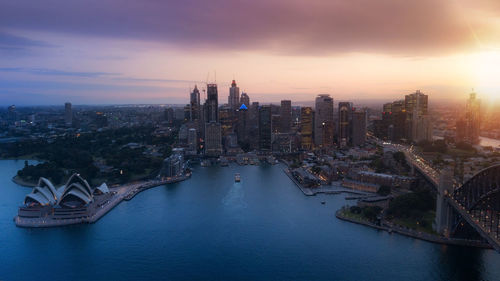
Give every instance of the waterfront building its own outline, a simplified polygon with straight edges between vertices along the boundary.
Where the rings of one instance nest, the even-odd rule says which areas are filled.
[[[351,130],[352,130],[351,126],[352,118],[352,104],[349,102],[340,102],[339,105],[339,116],[338,121],[339,119],[338,140],[339,146],[342,148],[348,146],[350,143]]]
[[[272,137],[272,122],[271,107],[267,105],[259,108],[258,120],[259,134],[259,150],[264,151],[270,151],[272,147],[271,145]]]
[[[302,107],[301,109],[300,120],[300,126],[301,142],[300,140],[301,145],[301,149],[306,150],[311,150],[313,147],[313,118],[314,112],[311,107]]]
[[[291,101],[289,100],[283,100],[281,101],[280,112],[280,125],[279,132],[282,133],[289,133],[291,130],[291,126],[292,122],[291,117],[292,119],[292,112]]]
[[[197,85],[196,84],[193,90],[190,94],[190,119],[191,121],[195,121],[200,120],[201,115],[200,98],[200,93],[197,87]]]
[[[222,142],[221,127],[220,123],[214,122],[213,121],[205,124],[205,155],[209,156],[216,157],[220,156],[222,153]]]
[[[352,122],[352,145],[355,146],[360,146],[365,144],[366,140],[366,130],[367,126],[366,113],[365,111],[355,111],[354,113],[353,111]]]
[[[73,174],[63,186],[57,188],[47,179],[43,177],[39,179],[38,183],[29,194],[25,197],[23,206],[19,208],[18,216],[22,218],[32,218],[51,217],[55,219],[70,219],[87,217],[96,209],[98,205],[108,200],[111,195],[107,186],[105,183],[97,187],[91,187],[86,180],[82,178],[79,174]]]
[[[314,132],[314,142],[317,147],[329,147],[333,146],[334,138],[333,106],[333,98],[326,94],[321,94],[316,97],[315,106],[314,125],[315,123]]]
[[[72,104],[70,102],[66,102],[65,105],[65,112],[64,117],[65,125],[67,126],[71,126],[72,124],[73,119]]]
[[[472,144],[479,144],[480,124],[480,100],[476,98],[476,93],[471,93],[469,99],[467,100],[465,112],[465,142]]]
[[[240,94],[239,87],[237,87],[235,80],[232,80],[231,86],[229,90],[228,103],[230,109],[234,111],[238,109],[240,105]]]

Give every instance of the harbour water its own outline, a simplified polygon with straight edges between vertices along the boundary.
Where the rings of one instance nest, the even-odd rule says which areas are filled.
[[[462,247],[443,246],[380,231],[335,219],[335,211],[346,203],[343,195],[327,195],[305,196],[285,174],[281,165],[239,166],[232,164],[228,167],[195,167],[191,178],[183,182],[157,187],[140,193],[130,201],[124,201],[96,223],[44,229],[17,228],[13,221],[17,208],[30,189],[13,184],[11,177],[24,165],[24,161],[2,160],[0,166],[0,280],[248,280],[500,280],[500,254],[490,250]],[[241,173],[241,183],[234,183],[234,173]]]
[[[480,137],[480,144],[483,146],[490,146],[494,148],[500,148],[500,140],[484,137]]]

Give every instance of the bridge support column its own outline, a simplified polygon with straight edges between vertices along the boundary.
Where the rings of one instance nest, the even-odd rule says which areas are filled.
[[[452,226],[453,220],[453,211],[451,207],[446,201],[445,197],[453,192],[453,173],[451,169],[447,169],[441,173],[439,182],[437,198],[436,207],[436,216],[434,225],[435,231],[444,236],[449,237]]]

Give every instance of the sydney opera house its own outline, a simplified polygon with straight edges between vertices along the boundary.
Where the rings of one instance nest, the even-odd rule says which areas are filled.
[[[107,203],[112,194],[105,183],[97,187],[91,187],[86,180],[82,178],[79,174],[73,174],[63,186],[57,188],[46,178],[40,178],[36,187],[25,197],[23,206],[19,207],[18,218],[43,218],[59,220],[62,219],[79,219],[88,217],[95,213],[95,209]]]

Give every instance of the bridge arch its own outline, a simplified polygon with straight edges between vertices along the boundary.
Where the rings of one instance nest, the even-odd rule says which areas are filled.
[[[482,204],[496,197],[500,194],[500,164],[498,164],[485,169],[484,169],[479,172],[452,193],[452,199],[455,200],[468,211],[474,210],[483,207]],[[489,209],[500,211],[500,202],[493,202]]]

